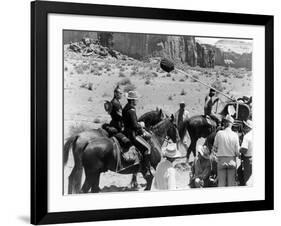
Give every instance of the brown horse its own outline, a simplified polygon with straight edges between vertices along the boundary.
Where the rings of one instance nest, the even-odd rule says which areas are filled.
[[[68,194],[79,193],[81,188],[81,179],[83,172],[83,168],[81,158],[81,154],[89,142],[94,139],[98,137],[106,137],[107,135],[103,130],[99,129],[91,129],[93,130],[84,131],[80,133],[73,136],[69,137],[64,145],[63,154],[63,159],[64,165],[68,162],[69,151],[71,147],[74,159],[74,166],[69,177],[68,190]],[[146,126],[148,128],[156,124],[162,120],[166,117],[163,113],[161,109],[157,109],[146,113],[139,118],[139,121],[144,121]],[[133,175],[132,182],[131,181],[132,186],[137,186],[136,175]],[[168,132],[168,136],[171,134]]]
[[[87,193],[91,188],[91,192],[99,192],[99,186],[100,174],[109,170],[116,172],[118,162],[118,155],[113,142],[111,138],[102,137],[94,140],[87,145],[84,150],[82,154],[82,162],[85,170],[85,174],[86,178],[84,184],[82,188],[82,192]],[[167,118],[160,122],[156,125],[152,127],[152,136],[149,142],[151,146],[150,160],[152,167],[156,168],[162,157],[161,148],[167,135],[168,130],[173,130],[173,136],[169,137],[176,143],[178,139],[177,129],[173,122],[174,118],[172,114],[171,118]],[[152,177],[145,177],[146,173],[146,168],[141,162],[140,166],[142,167],[135,168],[130,172],[126,171],[125,174],[141,172],[147,183],[145,190],[150,190],[152,181]]]

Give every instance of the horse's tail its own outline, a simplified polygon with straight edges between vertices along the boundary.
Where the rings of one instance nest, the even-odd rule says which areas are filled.
[[[76,142],[77,138],[78,140],[78,135],[70,137],[69,137],[64,145],[63,152],[63,161],[64,165],[67,163],[69,155],[69,151],[73,143]]]

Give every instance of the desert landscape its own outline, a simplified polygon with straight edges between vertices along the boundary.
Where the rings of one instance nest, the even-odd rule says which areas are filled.
[[[198,49],[197,43],[203,46],[202,42],[197,42],[195,37],[188,40],[194,42],[189,49],[185,43],[186,52],[185,60],[179,59],[181,46],[177,35],[172,43],[168,37],[168,44],[164,41],[156,42],[157,49],[151,47],[152,43],[147,48],[153,49],[153,54],[145,54],[139,58],[134,51],[132,55],[127,51],[122,52],[113,47],[121,40],[117,38],[113,45],[106,46],[94,41],[97,33],[93,32],[92,37],[88,33],[86,41],[77,40],[76,35],[70,43],[71,35],[67,35],[67,41],[64,45],[64,139],[82,131],[94,128],[100,128],[102,124],[110,121],[110,116],[104,111],[104,101],[112,99],[114,89],[118,83],[125,93],[135,88],[141,96],[137,106],[137,115],[140,116],[146,112],[160,108],[168,115],[173,114],[178,110],[180,101],[184,101],[191,116],[203,114],[205,96],[209,93],[209,88],[193,80],[191,76],[209,84],[228,95],[236,98],[244,96],[252,96],[252,72],[250,67],[239,67],[237,56],[247,57],[250,49],[245,47],[245,42],[239,41],[242,46],[242,50],[232,43],[220,41],[218,46],[224,51],[229,51],[224,56],[229,56],[224,65],[220,65],[214,60],[214,67],[202,67],[199,54],[194,54]],[[122,175],[111,172],[102,173],[100,187],[102,192],[109,192],[143,190],[146,183],[141,174],[137,175],[138,185],[137,189],[130,187],[131,175]],[[186,160],[182,159],[176,162],[178,189],[189,189],[189,170],[180,166]],[[173,71],[169,73],[163,71],[160,67],[160,61],[163,56],[168,57],[174,61],[177,67],[185,71],[190,76]],[[64,169],[64,193],[67,194],[68,178],[73,166],[73,159],[71,153],[69,160]],[[217,107],[217,114],[223,107],[227,98],[218,94],[221,100]],[[174,50],[166,51],[170,42]],[[125,95],[121,101],[123,107],[126,102]],[[80,51],[74,48],[72,44],[81,48]],[[193,58],[189,56],[190,50],[193,54]],[[205,48],[210,48],[208,43]],[[204,142],[200,139],[198,143]],[[231,51],[235,51],[231,56]],[[184,154],[185,150],[181,150]]]

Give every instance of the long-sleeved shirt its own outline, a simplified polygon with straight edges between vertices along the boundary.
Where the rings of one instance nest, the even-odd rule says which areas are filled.
[[[169,160],[165,159],[159,163],[156,169],[156,170],[152,184],[152,190],[175,190],[176,188],[176,171],[172,164]]]
[[[225,129],[217,132],[217,133],[215,137],[214,144],[214,149],[217,154],[218,157],[232,157],[239,156],[239,139],[237,134],[231,130],[232,129],[228,127]]]
[[[122,105],[121,105],[119,100],[115,98],[114,97],[111,101],[112,107],[111,113],[110,114],[112,119],[110,123],[113,126],[120,131],[121,131],[122,127]]]
[[[137,118],[136,111],[135,107],[131,106],[132,105],[127,104],[124,108],[122,112],[122,117],[124,125],[124,132],[128,137],[129,135],[129,139],[134,139],[137,134],[141,134],[142,132],[142,128],[140,124],[138,123]]]

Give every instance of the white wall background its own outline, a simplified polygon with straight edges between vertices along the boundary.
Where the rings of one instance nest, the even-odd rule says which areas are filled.
[[[1,5],[0,63],[0,97],[1,102],[0,133],[0,154],[0,178],[1,182],[0,189],[0,225],[23,225],[29,223],[30,195],[30,104],[30,2],[26,0],[16,0],[12,1],[3,1]],[[281,50],[280,46],[281,34],[280,30],[281,20],[281,8],[276,0],[256,1],[234,0],[236,1],[216,0],[198,0],[194,1],[180,0],[152,0],[148,1],[140,0],[86,0],[78,2],[126,5],[134,6],[155,7],[211,11],[221,11],[243,13],[268,14],[275,15],[275,115],[280,116],[280,91],[281,80],[279,75],[281,71],[279,65],[281,58]],[[281,142],[280,135],[280,117],[275,119],[275,210],[273,211],[238,213],[179,217],[144,219],[120,221],[100,222],[96,222],[95,225],[103,226],[112,225],[118,226],[137,225],[159,225],[163,226],[174,225],[190,225],[194,224],[203,225],[226,225],[228,226],[241,224],[260,225],[271,224],[276,225],[281,220],[280,179],[281,168],[279,163]],[[84,225],[89,225],[92,223],[84,223]]]

